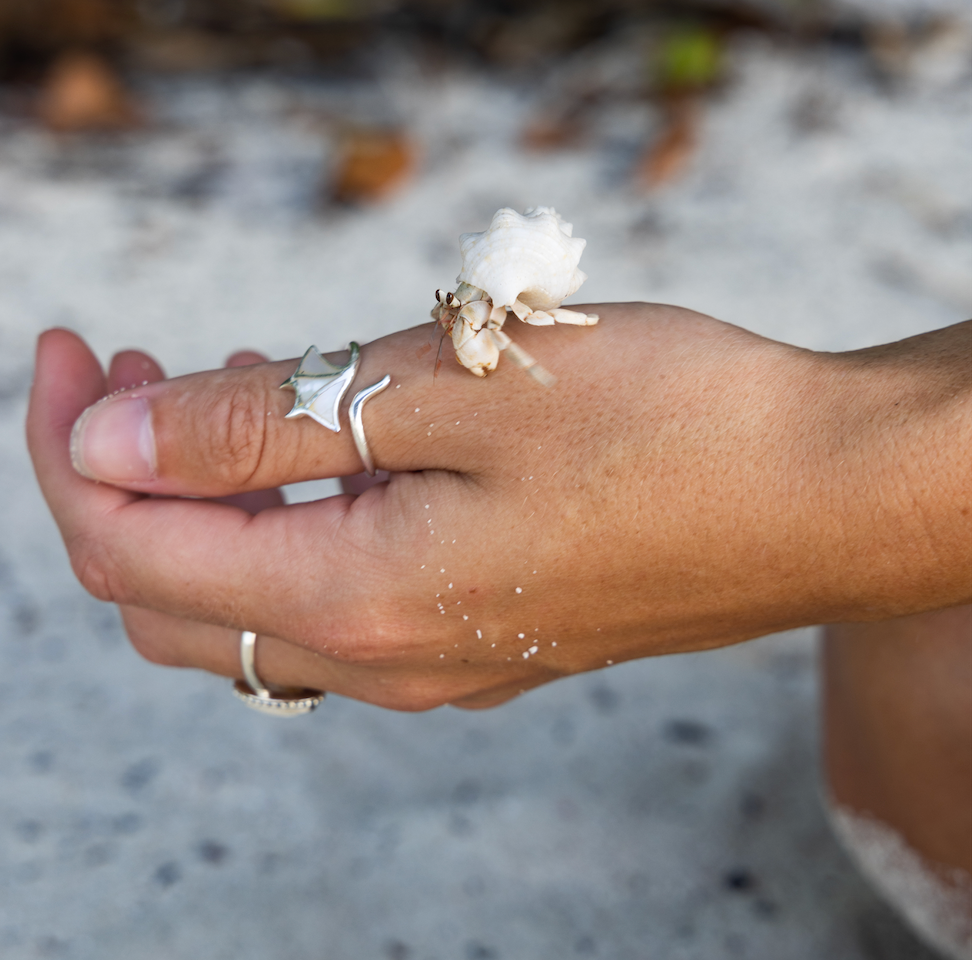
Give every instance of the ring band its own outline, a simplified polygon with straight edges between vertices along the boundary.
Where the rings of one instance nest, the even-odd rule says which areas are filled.
[[[349,417],[352,435],[355,444],[360,457],[369,476],[375,476],[375,465],[367,441],[364,430],[362,416],[363,407],[367,400],[385,390],[391,383],[391,375],[386,375],[382,380],[358,392],[352,400],[349,411]]]
[[[246,681],[257,696],[264,698],[268,698],[272,695],[257,675],[255,668],[255,652],[257,635],[251,631],[243,631],[241,635],[240,654],[242,667]]]
[[[235,681],[233,688],[234,694],[246,705],[258,711],[269,715],[286,717],[306,714],[314,711],[326,697],[324,692],[306,688],[286,688],[272,692],[260,679],[255,669],[255,652],[257,635],[251,631],[242,631],[240,643],[240,659],[245,681]]]

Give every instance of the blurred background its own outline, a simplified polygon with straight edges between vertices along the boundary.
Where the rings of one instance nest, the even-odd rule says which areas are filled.
[[[972,313],[972,20],[966,0],[738,0],[559,2],[391,0],[0,0],[0,957],[314,960],[722,960],[922,960],[933,957],[868,890],[831,837],[818,801],[815,634],[811,628],[717,652],[634,663],[559,682],[494,712],[397,715],[332,696],[314,717],[280,724],[244,710],[218,678],[150,667],[129,651],[114,611],[81,593],[35,486],[21,435],[36,334],[54,324],[79,330],[102,356],[136,344],[151,351],[173,375],[219,365],[237,347],[296,357],[312,342],[326,351],[426,321],[436,290],[455,281],[460,232],[483,229],[498,206],[554,205],[586,240],[584,301],[639,299],[680,303],[789,343],[831,351],[893,340],[965,319]],[[291,500],[325,496],[336,488],[326,480],[289,489]]]

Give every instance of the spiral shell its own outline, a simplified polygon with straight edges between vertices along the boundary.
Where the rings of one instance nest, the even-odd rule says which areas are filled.
[[[563,300],[577,291],[587,277],[577,266],[587,241],[572,237],[572,224],[565,223],[552,207],[536,207],[528,210],[522,215],[510,208],[502,208],[495,213],[488,229],[484,232],[463,234],[460,238],[462,269],[456,281],[482,289],[496,307],[513,307],[518,301],[535,311],[548,311],[559,307]]]

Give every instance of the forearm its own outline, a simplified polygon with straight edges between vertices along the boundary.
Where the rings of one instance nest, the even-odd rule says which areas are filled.
[[[876,620],[969,602],[972,582],[972,321],[895,343],[844,354],[815,354],[816,374],[806,388],[816,394],[815,429],[808,434],[817,452],[808,462],[809,470],[818,472],[816,495],[826,508],[820,511],[821,534],[833,545],[828,588],[837,601],[832,619]]]

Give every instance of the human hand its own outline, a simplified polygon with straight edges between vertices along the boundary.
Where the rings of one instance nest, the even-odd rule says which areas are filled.
[[[239,677],[239,630],[259,633],[258,672],[269,683],[315,687],[402,710],[440,705],[490,706],[553,678],[655,653],[703,649],[806,623],[847,618],[862,598],[846,580],[846,566],[822,567],[844,517],[843,500],[832,521],[819,523],[820,493],[833,451],[820,443],[838,401],[820,402],[821,385],[831,373],[818,357],[680,308],[618,303],[592,307],[603,319],[592,329],[517,327],[516,339],[560,378],[552,389],[542,389],[508,362],[483,381],[446,361],[435,378],[427,324],[365,345],[353,392],[390,372],[394,386],[371,401],[364,416],[372,454],[391,479],[360,494],[251,512],[207,498],[247,495],[306,479],[354,474],[362,467],[347,428],[334,435],[307,418],[284,420],[294,395],[277,390],[296,362],[263,363],[167,380],[151,358],[134,352],[116,357],[107,379],[83,341],[63,330],[41,337],[27,432],[38,477],[82,585],[102,600],[120,603],[131,642],[149,660]],[[130,366],[149,384],[112,396],[87,416],[76,453],[90,480],[72,469],[68,446],[72,425],[86,408],[126,380]]]

